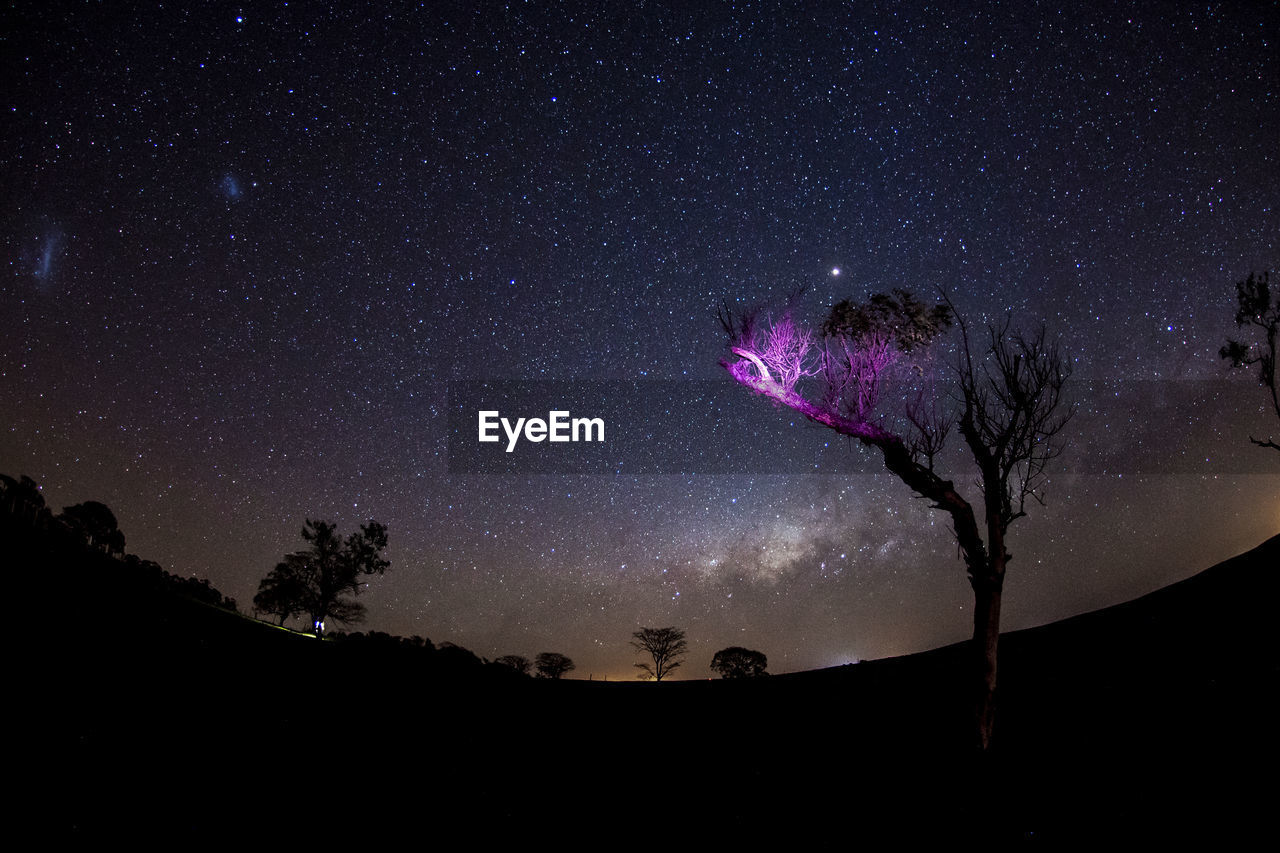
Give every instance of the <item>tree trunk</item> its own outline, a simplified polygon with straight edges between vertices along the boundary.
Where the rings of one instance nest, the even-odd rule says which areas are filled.
[[[974,630],[973,639],[974,658],[980,675],[974,709],[978,744],[983,753],[990,749],[995,720],[997,679],[997,661],[1001,599],[1003,575],[993,573],[984,577],[974,576],[971,581],[975,594]]]

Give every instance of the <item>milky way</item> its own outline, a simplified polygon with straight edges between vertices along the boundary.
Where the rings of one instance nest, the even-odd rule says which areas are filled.
[[[1216,353],[1233,329],[1233,283],[1280,256],[1280,104],[1275,59],[1280,20],[1275,4],[991,5],[967,13],[921,3],[429,4],[350,13],[303,4],[135,8],[55,2],[10,4],[3,15],[5,133],[0,137],[1,235],[11,271],[0,292],[0,472],[37,478],[54,508],[94,498],[114,508],[132,552],[210,581],[248,608],[258,581],[299,539],[304,517],[388,524],[392,570],[368,589],[369,628],[456,642],[486,656],[561,651],[576,660],[576,676],[632,678],[629,633],[641,625],[685,627],[692,645],[685,675],[706,677],[713,652],[730,644],[763,650],[777,672],[922,649],[967,636],[971,596],[946,521],[877,469],[778,474],[754,435],[785,428],[819,454],[863,453],[743,392],[716,397],[717,442],[741,433],[742,472],[712,474],[692,463],[631,475],[624,458],[611,473],[459,474],[449,464],[450,383],[480,380],[648,382],[731,382],[718,365],[725,344],[716,309],[805,291],[797,310],[814,323],[833,302],[902,286],[926,295],[943,286],[970,321],[1044,322],[1074,356],[1080,408],[1070,446],[1039,507],[1013,527],[1004,624],[1026,626],[1136,596],[1257,544],[1280,527],[1280,463],[1248,444],[1248,434],[1280,434],[1253,376],[1228,372]],[[654,436],[650,453],[688,452],[690,435]],[[944,378],[945,347],[929,370]]]

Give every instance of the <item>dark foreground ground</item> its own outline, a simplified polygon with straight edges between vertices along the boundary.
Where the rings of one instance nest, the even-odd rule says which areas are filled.
[[[998,742],[991,756],[980,760],[968,749],[965,648],[952,647],[903,658],[749,682],[603,683],[496,679],[490,671],[425,669],[415,655],[300,638],[183,598],[120,588],[106,563],[24,569],[57,622],[33,627],[23,638],[16,694],[33,718],[15,733],[16,749],[34,757],[20,772],[24,794],[17,821],[42,836],[119,837],[176,844],[265,840],[330,849],[381,840],[455,845],[546,836],[601,846],[626,841],[646,846],[708,833],[722,839],[783,836],[795,841],[986,836],[1025,841],[1271,836],[1277,794],[1280,661],[1276,616],[1280,536],[1257,549],[1135,602],[1003,638]]]

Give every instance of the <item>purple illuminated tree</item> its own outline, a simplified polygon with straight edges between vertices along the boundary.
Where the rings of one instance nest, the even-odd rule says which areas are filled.
[[[878,413],[879,394],[893,370],[927,347],[959,320],[950,302],[929,306],[903,290],[877,295],[861,305],[844,300],[832,308],[821,328],[821,341],[797,328],[790,309],[774,320],[760,310],[721,313],[732,356],[721,363],[738,383],[882,454],[885,466],[915,493],[949,515],[975,598],[973,642],[979,675],[974,705],[977,742],[984,752],[990,746],[994,726],[1000,607],[1005,569],[1011,557],[1005,545],[1009,525],[1025,515],[1028,499],[1040,501],[1048,465],[1062,450],[1060,435],[1072,412],[1062,393],[1070,373],[1069,362],[1047,338],[1043,326],[1033,338],[1010,332],[1009,324],[989,326],[981,348],[973,347],[966,324],[959,322],[961,337],[952,397],[959,411],[944,415],[918,401],[906,407],[900,429]],[[971,458],[981,498],[980,514],[953,483],[935,469],[951,433],[957,427]],[[812,399],[801,392],[798,379],[818,376],[818,387]]]

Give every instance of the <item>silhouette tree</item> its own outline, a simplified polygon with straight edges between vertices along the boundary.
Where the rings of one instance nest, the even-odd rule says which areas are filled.
[[[4,506],[11,515],[33,526],[44,526],[50,515],[39,486],[31,477],[22,474],[17,481],[6,475],[0,475],[0,491],[3,495]]]
[[[495,659],[495,663],[513,670],[523,675],[528,675],[533,664],[526,658],[519,655],[505,655]]]
[[[684,631],[673,627],[664,628],[642,628],[633,634],[632,644],[635,649],[650,656],[651,662],[636,663],[635,667],[643,671],[639,678],[660,681],[681,665],[683,657],[687,650],[687,644]]]
[[[309,589],[304,574],[305,564],[299,555],[289,555],[272,570],[261,582],[253,600],[254,607],[260,612],[279,617],[281,627],[289,619],[309,612]]]
[[[362,621],[365,611],[363,605],[353,599],[365,584],[364,578],[385,573],[390,564],[380,553],[387,547],[386,527],[373,520],[343,540],[337,534],[335,524],[307,519],[301,535],[310,545],[309,549],[289,554],[260,584],[258,593],[270,608],[260,605],[255,595],[255,606],[274,615],[308,613],[318,634],[322,633],[327,620],[350,624]]]
[[[737,382],[881,453],[884,465],[915,493],[949,514],[975,597],[973,640],[980,674],[974,708],[978,745],[985,751],[990,745],[994,725],[1000,608],[1005,569],[1011,557],[1005,542],[1010,523],[1025,515],[1028,498],[1041,501],[1047,466],[1062,450],[1060,435],[1072,413],[1062,394],[1070,373],[1069,362],[1049,340],[1043,327],[1032,338],[1010,332],[1008,323],[988,326],[984,343],[977,349],[949,300],[930,307],[901,289],[890,295],[878,294],[862,306],[845,301],[831,309],[819,339],[795,325],[790,308],[776,320],[758,309],[739,314],[725,310],[721,316],[733,358],[721,362]],[[891,368],[904,357],[927,346],[957,321],[962,333],[952,392],[960,412],[947,414],[925,408],[920,400],[906,408],[903,435],[874,420],[880,389]],[[976,470],[982,504],[980,516],[954,483],[934,470],[951,432],[957,425]],[[806,376],[820,376],[821,391],[815,402],[800,393],[797,381]]]
[[[1231,362],[1233,368],[1243,368],[1258,365],[1258,382],[1269,389],[1275,414],[1280,419],[1280,395],[1277,390],[1276,377],[1277,355],[1277,334],[1280,329],[1280,291],[1272,298],[1269,281],[1270,271],[1265,271],[1260,278],[1251,272],[1246,279],[1236,283],[1237,310],[1234,318],[1238,328],[1252,326],[1262,330],[1264,342],[1256,346],[1232,339],[1219,350],[1220,357]],[[1280,445],[1270,438],[1264,441],[1250,436],[1250,441],[1260,447],[1280,450]]]
[[[568,672],[575,669],[575,665],[572,660],[563,654],[548,652],[543,652],[536,655],[535,667],[539,678],[552,679],[559,679]]]
[[[115,555],[122,554],[125,546],[125,535],[119,530],[117,521],[111,510],[104,504],[94,501],[88,501],[65,508],[58,518],[75,536],[90,547]]]
[[[761,652],[740,647],[729,647],[716,652],[711,663],[711,669],[725,679],[743,679],[760,677],[767,674],[767,656]]]

